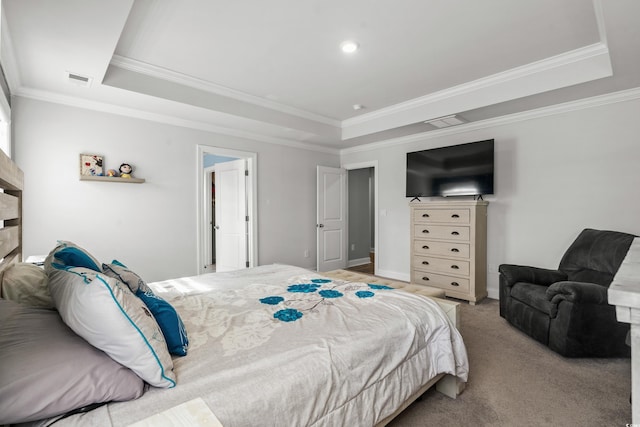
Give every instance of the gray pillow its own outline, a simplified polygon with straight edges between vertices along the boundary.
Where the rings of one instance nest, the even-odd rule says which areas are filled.
[[[90,345],[65,325],[56,311],[26,306],[0,298],[0,425],[31,421],[56,416],[95,403],[132,400],[141,396],[144,390],[144,382],[132,371],[114,361],[103,352]]]

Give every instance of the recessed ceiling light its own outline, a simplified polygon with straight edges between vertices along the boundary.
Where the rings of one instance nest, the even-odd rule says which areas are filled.
[[[360,45],[356,42],[351,40],[347,40],[347,41],[342,42],[340,46],[342,51],[345,53],[353,53],[358,50],[359,46]]]

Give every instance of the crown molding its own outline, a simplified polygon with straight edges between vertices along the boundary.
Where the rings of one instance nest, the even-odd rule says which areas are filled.
[[[580,110],[599,107],[601,106],[640,99],[640,87],[591,97],[526,111],[464,124],[448,128],[420,133],[348,148],[340,149],[340,155],[363,152],[420,141],[461,133],[499,126]]]
[[[338,120],[334,119],[283,104],[275,101],[252,95],[185,74],[118,55],[114,55],[110,63],[113,66],[152,77],[191,87],[197,89],[277,111],[339,128],[342,123]]]
[[[608,46],[601,42],[593,44],[469,82],[416,98],[342,121],[343,140],[376,132],[392,127],[396,127],[480,107],[561,87],[611,75],[611,69]]]
[[[6,19],[6,14],[0,12],[0,39],[2,42],[1,56],[2,62],[2,67],[3,67],[9,88],[12,94],[21,86],[20,76],[13,42]]]
[[[601,0],[593,0],[594,12],[600,40],[602,44],[608,45],[607,40],[606,29],[603,8]]]
[[[26,98],[97,111],[171,125],[198,130],[260,142],[331,154],[339,154],[339,149],[273,137],[221,126],[210,123],[179,118],[169,115],[152,112],[134,108],[120,106],[104,102],[96,101],[35,89],[22,87],[17,89],[14,95]]]

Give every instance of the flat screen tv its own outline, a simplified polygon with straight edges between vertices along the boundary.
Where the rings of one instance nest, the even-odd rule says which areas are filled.
[[[406,197],[459,196],[480,196],[494,193],[494,139],[486,140],[457,145],[407,153],[406,186]]]

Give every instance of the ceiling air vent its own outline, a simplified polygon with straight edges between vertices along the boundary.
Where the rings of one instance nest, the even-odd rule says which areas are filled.
[[[88,87],[91,85],[92,79],[91,77],[81,75],[76,73],[68,72],[67,71],[68,82],[75,85],[84,87]]]
[[[438,118],[430,120],[423,122],[429,124],[438,128],[444,128],[465,123],[465,120],[454,115],[447,116]]]

